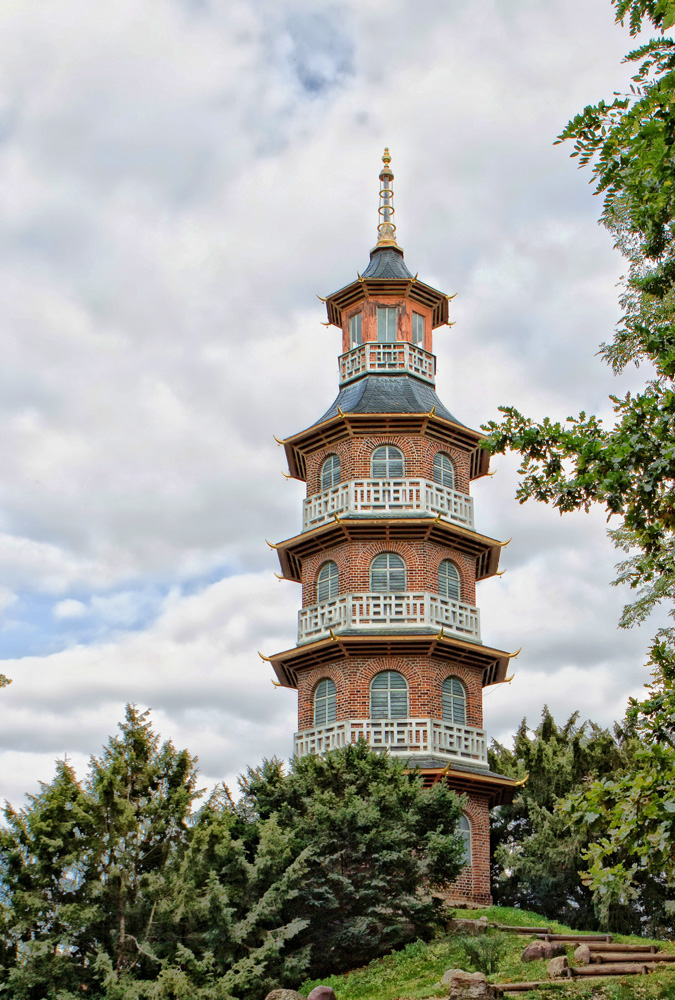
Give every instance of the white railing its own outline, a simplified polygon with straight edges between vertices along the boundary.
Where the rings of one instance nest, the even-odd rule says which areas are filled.
[[[408,719],[350,719],[296,733],[294,739],[294,753],[299,757],[309,754],[320,754],[355,742],[362,737],[373,748],[411,757],[418,755],[438,754],[451,758],[469,759],[487,767],[487,739],[485,730],[435,719]]]
[[[390,514],[413,513],[422,515],[437,516],[471,529],[474,528],[473,499],[467,495],[425,479],[402,479],[398,480],[355,480],[343,482],[332,488],[306,498],[303,505],[303,532],[331,521],[336,514],[380,516]]]
[[[381,373],[405,371],[433,384],[435,379],[435,356],[428,352],[408,342],[395,342],[389,343],[367,342],[339,356],[340,386],[366,373]]]
[[[430,630],[438,630],[442,627],[446,633],[454,633],[462,638],[480,642],[479,608],[435,594],[402,592],[404,593],[383,593],[345,594],[331,600],[301,609],[298,615],[298,644],[309,642],[330,634],[331,630],[335,633],[351,629],[362,629],[369,632],[383,630],[419,629],[426,627]]]

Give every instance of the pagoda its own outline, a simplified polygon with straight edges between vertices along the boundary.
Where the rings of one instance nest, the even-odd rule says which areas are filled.
[[[476,531],[470,483],[488,473],[489,453],[480,445],[484,435],[461,424],[436,396],[433,331],[448,324],[449,296],[429,286],[409,270],[395,234],[392,161],[386,148],[381,172],[378,237],[367,267],[355,280],[326,298],[327,324],[342,331],[338,396],[323,416],[308,428],[283,440],[290,476],[307,483],[300,533],[275,545],[284,579],[303,584],[296,646],[269,657],[280,685],[298,690],[298,730],[293,741],[295,755],[321,754],[363,738],[374,749],[401,757],[422,775],[426,786],[441,780],[466,798],[460,825],[465,847],[465,867],[449,896],[456,902],[491,903],[489,861],[489,808],[512,800],[517,782],[489,771],[482,705],[482,689],[505,681],[510,654],[483,644],[475,583],[497,573],[503,543]]]

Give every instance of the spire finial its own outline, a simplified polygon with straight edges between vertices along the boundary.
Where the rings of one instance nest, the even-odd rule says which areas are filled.
[[[393,186],[394,174],[390,167],[391,159],[389,148],[385,147],[382,159],[384,165],[379,176],[381,184],[379,193],[380,197],[379,209],[380,221],[378,225],[378,234],[377,247],[386,246],[397,246],[396,237],[396,227],[393,221],[394,212],[393,197]]]

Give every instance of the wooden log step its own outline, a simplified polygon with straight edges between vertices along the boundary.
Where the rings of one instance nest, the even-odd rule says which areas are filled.
[[[590,942],[602,942],[611,943],[613,939],[611,935],[590,935],[581,933],[579,934],[564,934],[542,933],[537,933],[536,937],[541,940],[550,941],[587,943]]]
[[[671,963],[675,962],[675,954],[671,953],[616,953],[618,952],[606,953],[595,952],[591,954],[591,963],[604,964],[617,962],[622,963],[640,962],[643,963]]]
[[[642,953],[640,954],[655,953],[659,950],[657,945],[628,945],[617,943],[604,943],[592,941],[588,943],[589,950],[593,953],[599,951],[603,952]]]
[[[543,981],[537,981],[510,983],[505,983],[491,984],[498,990],[503,993],[511,992],[516,993],[524,992],[542,987],[543,986],[551,986],[551,980],[547,980]]]
[[[517,925],[505,925],[496,923],[492,925],[497,929],[502,931],[526,934],[546,934],[550,933],[550,929],[545,927],[525,927]]]
[[[579,977],[596,976],[632,975],[641,974],[645,974],[650,971],[648,965],[636,963],[623,963],[614,965],[606,964],[598,966],[579,966],[568,969],[573,978]]]

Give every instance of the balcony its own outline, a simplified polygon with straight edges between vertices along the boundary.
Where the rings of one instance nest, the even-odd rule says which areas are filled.
[[[372,373],[385,374],[395,372],[405,372],[433,385],[435,381],[435,356],[428,352],[407,342],[382,343],[378,342],[367,342],[347,352],[339,357],[340,384],[341,386],[363,375]]]
[[[424,479],[403,479],[399,480],[355,480],[341,483],[334,487],[306,498],[303,505],[303,532],[332,521],[335,514],[362,516],[373,516],[411,514],[422,516],[437,516],[469,529],[474,529],[473,499],[467,495]]]
[[[354,629],[366,632],[411,630],[436,632],[443,628],[447,634],[454,634],[465,640],[480,642],[480,624],[478,608],[432,593],[404,593],[381,593],[345,594],[331,600],[301,609],[298,615],[298,645],[339,633]]]
[[[408,757],[438,755],[449,759],[453,758],[467,760],[487,767],[487,738],[485,730],[435,719],[351,719],[296,733],[294,739],[294,753],[299,757],[309,754],[320,754],[357,741],[362,737],[373,750],[384,750]]]

